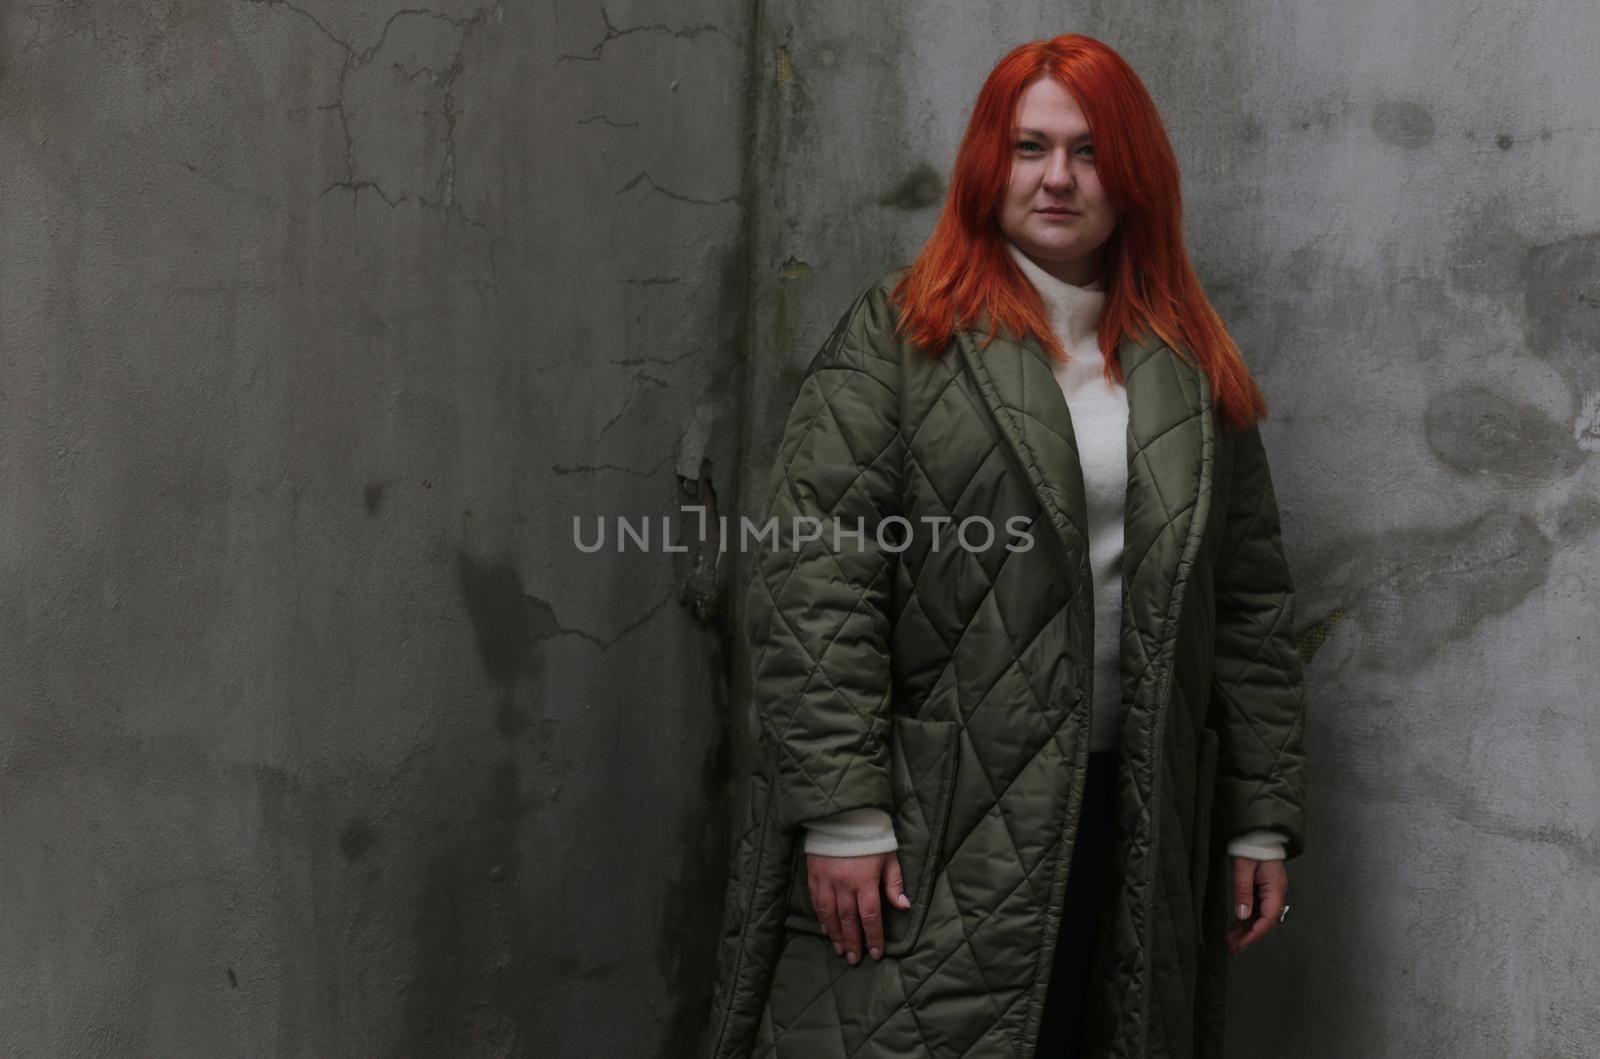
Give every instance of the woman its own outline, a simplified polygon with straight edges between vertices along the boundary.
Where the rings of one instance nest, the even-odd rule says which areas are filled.
[[[1287,910],[1284,860],[1303,850],[1303,688],[1293,626],[1293,589],[1258,427],[1265,403],[1195,277],[1182,244],[1178,168],[1148,93],[1120,56],[1092,38],[1068,35],[1017,47],[983,85],[960,147],[943,215],[915,264],[858,295],[810,366],[775,460],[767,518],[777,520],[755,561],[747,603],[759,737],[746,827],[735,848],[711,1028],[713,1055],[831,1056],[1194,1055],[1220,1052],[1224,958],[1266,935]]]

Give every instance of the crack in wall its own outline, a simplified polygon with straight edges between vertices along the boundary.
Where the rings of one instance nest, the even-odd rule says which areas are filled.
[[[333,32],[316,14],[289,0],[236,0],[257,6],[282,7],[309,21],[320,34],[340,48],[344,55],[336,83],[335,101],[313,109],[337,111],[343,142],[344,179],[330,182],[318,196],[318,201],[334,190],[352,193],[352,209],[359,206],[361,191],[373,191],[392,209],[413,198],[420,207],[452,216],[486,236],[490,289],[499,291],[497,248],[507,238],[495,230],[484,217],[468,211],[456,197],[457,158],[456,125],[461,112],[455,95],[456,82],[464,69],[463,55],[470,33],[490,20],[500,21],[504,11],[503,0],[463,17],[423,8],[403,8],[388,15],[372,44],[363,49]],[[447,64],[440,70],[426,65],[410,68],[397,61],[391,63],[411,85],[423,74],[428,74],[427,89],[443,91],[443,109],[422,112],[443,117],[445,125],[443,140],[444,158],[429,194],[387,189],[379,180],[359,172],[356,136],[350,125],[349,75],[367,66],[383,48],[396,21],[411,16],[446,23],[458,33]]]
[[[637,128],[640,122],[617,122],[602,114],[597,114],[576,121],[576,125],[585,125],[600,121],[609,127],[618,128]]]
[[[647,171],[641,170],[638,174],[614,193],[619,196],[635,187],[642,181],[647,182],[650,188],[650,193],[659,194],[684,203],[703,205],[719,205],[739,201],[739,193],[735,192],[719,199],[710,200],[696,198],[672,191],[657,183]]]
[[[664,597],[634,620],[623,626],[609,638],[602,637],[581,628],[564,626],[556,617],[553,605],[548,601],[530,593],[524,593],[524,601],[535,620],[530,622],[530,633],[533,640],[544,640],[562,636],[570,636],[588,641],[603,651],[608,650],[646,623],[670,602],[672,597]]]
[[[646,478],[652,477],[660,471],[662,467],[674,461],[676,455],[669,453],[649,469],[640,469],[609,463],[587,464],[550,464],[550,471],[558,476],[579,475],[587,475],[599,472],[613,472]]]
[[[599,42],[593,45],[589,55],[565,53],[557,57],[557,63],[570,62],[597,62],[601,60],[605,46],[614,40],[640,32],[661,32],[678,39],[693,39],[706,33],[722,33],[721,29],[712,23],[700,23],[674,28],[663,23],[657,23],[621,28],[612,23],[604,5],[600,5],[600,11],[605,27],[605,32]]]

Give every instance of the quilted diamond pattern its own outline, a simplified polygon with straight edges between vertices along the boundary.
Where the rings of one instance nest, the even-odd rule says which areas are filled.
[[[746,608],[761,738],[744,825],[734,845],[710,1038],[713,1056],[1030,1056],[1039,1023],[1073,840],[1091,705],[1093,616],[1083,491],[1071,418],[1039,344],[1002,334],[983,346],[979,329],[957,335],[939,357],[905,347],[895,336],[890,277],[859,295],[809,365],[773,463],[766,517],[780,522],[753,561]],[[1205,377],[1154,338],[1118,350],[1130,401],[1122,628],[1124,697],[1129,707],[1121,748],[1116,856],[1123,882],[1108,896],[1097,966],[1098,1050],[1109,1055],[1192,1055],[1196,1021],[1216,1020],[1217,988],[1201,960],[1207,836],[1274,826],[1299,848],[1300,698],[1292,635],[1292,593],[1259,436],[1218,437]],[[790,875],[803,822],[865,805],[896,812],[912,841],[928,819],[946,821],[916,892],[921,924],[894,957],[849,967],[820,935],[784,920],[797,911]],[[928,723],[955,738],[955,766],[911,773],[891,742]],[[996,527],[996,544],[976,550],[956,544],[955,527],[976,516]],[[862,540],[795,535],[793,518],[862,527]],[[1216,827],[1193,808],[1215,774]],[[911,533],[877,535],[890,518],[910,519]],[[1005,548],[1011,530],[1031,534],[1032,547]],[[1199,765],[1201,744],[1214,747],[1215,772]]]

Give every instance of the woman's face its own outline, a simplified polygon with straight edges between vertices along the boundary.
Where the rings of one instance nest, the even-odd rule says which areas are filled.
[[[1078,286],[1088,285],[1100,275],[1100,250],[1114,231],[1117,217],[1098,179],[1088,125],[1070,92],[1052,77],[1043,76],[1024,89],[1018,107],[1009,180],[998,215],[998,223],[1004,236],[1053,276]]]

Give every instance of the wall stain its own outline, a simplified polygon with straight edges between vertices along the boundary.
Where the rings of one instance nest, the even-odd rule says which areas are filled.
[[[1545,480],[1568,475],[1584,463],[1588,455],[1574,444],[1571,430],[1536,405],[1514,401],[1476,382],[1431,396],[1424,415],[1424,433],[1429,448],[1443,464],[1468,475],[1485,473]]]
[[[353,820],[342,829],[338,838],[338,844],[341,852],[347,860],[354,861],[362,859],[375,843],[377,837],[373,828],[363,820]]]
[[[364,502],[368,514],[374,516],[380,513],[385,497],[385,483],[378,481],[367,483],[364,489]]]
[[[940,204],[944,196],[944,186],[942,176],[930,164],[922,163],[913,168],[888,192],[879,198],[878,204],[883,207],[912,211],[924,209]]]
[[[426,851],[421,868],[421,885],[410,927],[415,972],[402,988],[403,1039],[421,1051],[454,1054],[539,1054],[540,1040],[534,1020],[544,969],[534,961],[532,940],[537,936],[525,909],[519,835],[528,806],[523,797],[515,758],[508,757],[489,768],[487,782],[470,785],[476,796],[463,820],[445,821],[416,837],[416,848]]]
[[[1384,100],[1375,105],[1370,122],[1374,133],[1381,141],[1403,147],[1414,148],[1425,146],[1433,140],[1435,132],[1435,121],[1430,111],[1421,104],[1406,100]]]
[[[1516,274],[1524,301],[1522,320],[1530,353],[1552,362],[1568,380],[1578,401],[1600,391],[1600,284],[1600,232],[1588,232],[1543,244],[1528,244],[1524,239]]]
[[[480,661],[489,679],[501,689],[496,725],[502,736],[512,737],[528,723],[517,709],[514,692],[517,682],[540,671],[540,654],[530,649],[537,640],[548,638],[558,630],[551,607],[525,594],[520,573],[510,562],[482,563],[464,550],[457,555],[458,584],[464,606],[472,622]]]
[[[655,962],[673,997],[671,1015],[656,1055],[661,1059],[701,1053],[710,1008],[723,912],[721,897],[726,886],[731,822],[729,789],[734,770],[732,705],[735,693],[730,664],[738,645],[728,622],[721,622],[711,652],[718,679],[712,680],[711,713],[706,722],[718,736],[709,742],[701,762],[699,800],[709,811],[683,815],[674,846],[679,852],[678,864],[661,889],[661,931],[655,947]],[[714,610],[726,613],[721,603]],[[718,594],[728,594],[724,584]]]
[[[1553,514],[1551,528],[1555,541],[1563,547],[1571,546],[1586,539],[1600,528],[1600,499],[1588,493],[1579,493]]]
[[[1531,517],[1498,508],[1455,527],[1388,531],[1344,540],[1335,548],[1339,559],[1325,564],[1318,591],[1341,601],[1344,614],[1358,621],[1366,665],[1381,671],[1409,671],[1422,667],[1449,645],[1468,637],[1484,622],[1514,609],[1545,583],[1556,547]]]

